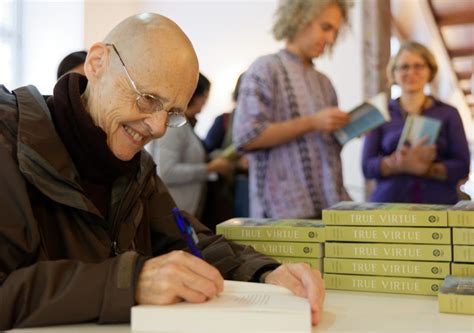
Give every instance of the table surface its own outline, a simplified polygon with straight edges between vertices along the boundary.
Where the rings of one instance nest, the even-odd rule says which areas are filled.
[[[335,332],[417,332],[447,332],[452,333],[467,332],[474,333],[474,316],[453,314],[442,314],[438,312],[438,301],[436,297],[428,296],[401,295],[328,290],[327,292],[325,308],[321,323],[313,329],[312,333]],[[26,333],[77,333],[131,333],[130,325],[108,325],[80,324],[76,325],[11,330],[7,332]]]

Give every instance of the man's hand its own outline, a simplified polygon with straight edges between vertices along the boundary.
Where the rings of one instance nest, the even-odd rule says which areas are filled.
[[[323,311],[323,306],[325,295],[324,283],[318,270],[311,269],[309,265],[302,263],[296,264],[286,264],[280,266],[265,277],[265,283],[273,284],[282,286],[292,291],[295,295],[307,298],[309,301],[311,307],[312,317],[312,324],[316,325],[319,323],[321,315]]]
[[[315,130],[323,132],[332,132],[341,128],[348,124],[350,121],[350,117],[347,113],[342,111],[336,107],[329,107],[317,112],[309,117],[314,129]]]
[[[135,295],[136,304],[158,304],[162,305],[178,303],[178,302],[185,301],[196,303],[201,303],[209,299],[214,297],[223,290],[223,278],[218,270],[204,261],[188,253],[181,251],[173,251],[173,252],[147,260],[144,265],[139,275]]]

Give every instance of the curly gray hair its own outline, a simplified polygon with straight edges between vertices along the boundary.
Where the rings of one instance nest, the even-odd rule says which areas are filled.
[[[348,0],[280,0],[278,8],[275,15],[276,19],[272,30],[276,40],[287,40],[291,41],[299,30],[300,30],[317,16],[329,5],[335,4],[340,8],[343,19],[345,23],[348,23],[348,9],[352,6],[352,1]]]

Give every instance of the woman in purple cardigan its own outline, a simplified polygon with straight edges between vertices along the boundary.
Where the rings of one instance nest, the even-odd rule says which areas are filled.
[[[432,81],[437,71],[437,65],[431,52],[424,46],[415,42],[407,42],[401,46],[399,51],[389,64],[387,69],[388,77],[391,82],[400,86],[402,91],[401,97],[390,101],[389,106],[391,121],[379,127],[368,134],[365,140],[363,152],[362,166],[365,178],[377,180],[376,188],[368,200],[374,202],[397,202],[451,204],[458,202],[457,188],[457,182],[467,176],[469,172],[470,157],[465,133],[461,119],[456,108],[442,102],[431,96],[425,95],[424,88],[427,83]],[[397,146],[404,124],[406,115],[418,114],[440,120],[442,124],[438,137],[434,145],[427,145],[425,139],[419,144],[397,150]]]

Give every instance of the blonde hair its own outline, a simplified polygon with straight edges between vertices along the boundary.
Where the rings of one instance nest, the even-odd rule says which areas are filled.
[[[347,0],[280,0],[278,8],[275,14],[276,19],[273,26],[273,34],[276,40],[292,40],[298,31],[299,31],[316,17],[320,15],[323,10],[328,6],[333,4],[339,6],[344,22],[348,23],[348,10],[352,3],[351,1]]]
[[[394,73],[399,56],[402,52],[407,51],[414,53],[420,56],[424,60],[430,71],[430,76],[428,82],[431,82],[434,78],[438,70],[438,66],[434,56],[430,50],[426,47],[418,42],[412,41],[405,41],[400,47],[396,55],[392,57],[388,64],[386,69],[387,75],[388,80],[391,85],[395,83],[394,77]]]

